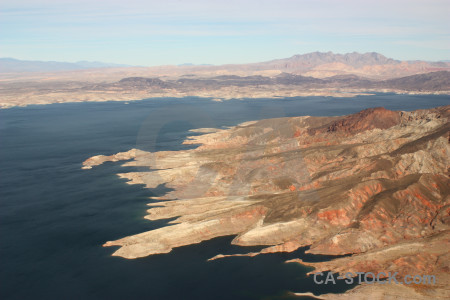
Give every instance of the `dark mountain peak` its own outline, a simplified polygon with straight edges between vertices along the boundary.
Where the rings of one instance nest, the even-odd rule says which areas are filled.
[[[116,85],[124,87],[124,86],[129,87],[137,87],[141,88],[152,87],[159,87],[163,88],[168,86],[168,84],[164,81],[158,78],[133,77],[128,77],[122,79],[115,84]]]
[[[327,130],[332,132],[337,131],[352,132],[360,132],[377,128],[382,129],[386,129],[396,125],[400,122],[400,117],[399,113],[394,111],[388,110],[383,107],[376,107],[363,110],[355,114],[346,117],[333,123],[329,126],[328,126]]]
[[[360,133],[367,130],[377,129],[386,129],[399,124],[401,119],[399,112],[386,109],[383,107],[378,107],[374,108],[369,108],[356,113],[331,122],[331,123],[315,128],[310,128],[309,133],[313,135],[327,132],[332,133],[338,133],[351,134]]]
[[[126,83],[131,82],[135,83],[142,82],[159,82],[163,81],[158,78],[154,78],[136,77],[127,77],[122,79],[118,82],[122,83]]]

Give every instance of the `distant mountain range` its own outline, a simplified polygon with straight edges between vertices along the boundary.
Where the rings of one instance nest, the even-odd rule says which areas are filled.
[[[265,62],[244,64],[210,65],[202,65],[184,64],[176,66],[165,66],[140,68],[138,73],[134,70],[128,69],[136,76],[141,76],[147,73],[153,76],[173,75],[178,76],[187,74],[204,76],[231,75],[247,76],[254,75],[274,76],[283,73],[287,73],[318,78],[325,78],[340,75],[354,75],[372,79],[383,80],[440,71],[450,71],[450,62],[441,61],[437,62],[419,61],[404,61],[396,60],[375,52],[338,54],[331,52],[314,52],[281,59],[277,59]],[[0,58],[0,73],[46,72],[79,70],[96,68],[131,67],[126,65],[82,61],[74,63],[58,62],[25,61],[9,58]]]
[[[324,79],[284,73],[274,77],[258,76],[250,76],[242,77],[231,75],[227,75],[205,78],[192,78],[186,77],[175,80],[162,80],[158,78],[131,77],[125,78],[116,83],[108,84],[96,85],[95,89],[106,90],[114,90],[121,89],[125,90],[170,89],[175,90],[179,89],[192,90],[217,90],[228,87],[244,88],[245,87],[262,87],[291,86],[302,87],[306,89],[342,88],[363,89],[389,89],[413,91],[425,91],[429,92],[446,91],[450,90],[450,71],[439,71],[380,81],[371,80],[353,75],[341,75],[330,77]]]
[[[279,71],[294,74],[322,78],[330,77],[338,75],[346,75],[353,74],[362,77],[377,79],[382,79],[395,78],[418,74],[440,71],[450,71],[450,63],[441,61],[439,62],[415,61],[403,61],[391,59],[375,52],[365,53],[361,54],[356,52],[344,54],[336,54],[332,52],[314,52],[301,55],[295,55],[289,58],[272,60],[267,62],[239,65],[229,65],[227,69],[237,71],[237,70],[258,71]],[[220,65],[218,68],[225,67]]]
[[[46,61],[36,61],[20,60],[12,58],[0,58],[0,73],[30,72],[42,72],[65,71],[98,68],[125,67],[130,67],[129,65],[98,62],[85,61],[73,62],[75,63],[68,62]]]
[[[374,52],[360,54],[356,52],[344,54],[335,54],[332,52],[315,52],[301,55],[295,55],[289,58],[283,59],[273,60],[266,63],[267,65],[271,65],[293,69],[304,68],[310,68],[325,64],[336,63],[340,63],[357,68],[369,65],[376,65],[397,64],[401,63],[401,61],[388,58],[378,53]]]

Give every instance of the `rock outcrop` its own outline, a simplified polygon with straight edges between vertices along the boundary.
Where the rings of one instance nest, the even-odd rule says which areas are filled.
[[[351,256],[313,265],[319,270],[332,270],[336,272],[393,271],[416,274],[435,272],[441,285],[435,292],[417,291],[422,294],[445,295],[449,280],[448,252],[450,227],[450,143],[450,105],[433,109],[408,112],[389,111],[383,108],[368,109],[353,115],[341,117],[300,117],[271,119],[244,123],[231,128],[189,138],[185,144],[201,144],[197,149],[176,152],[168,151],[153,153],[135,150],[110,156],[96,156],[85,161],[83,168],[89,168],[105,161],[130,160],[123,165],[149,167],[148,171],[133,172],[118,174],[133,184],[142,184],[151,189],[163,183],[172,190],[149,205],[148,220],[173,218],[174,225],[109,242],[104,246],[121,246],[113,255],[131,258],[169,252],[172,248],[194,243],[220,236],[235,235],[233,244],[245,246],[264,245],[268,246],[259,253],[236,254],[253,256],[262,253],[293,251],[304,246],[310,246],[308,253],[334,255],[351,254]],[[226,257],[219,255],[213,259]]]

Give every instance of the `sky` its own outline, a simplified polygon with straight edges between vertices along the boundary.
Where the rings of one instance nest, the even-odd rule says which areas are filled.
[[[74,62],[84,60],[147,66],[190,63],[199,64],[221,64],[259,62],[317,51],[341,53],[356,52],[378,52],[388,57],[403,60],[450,60],[450,0],[379,0],[375,1],[367,0],[217,0],[125,0],[0,0],[0,57],[10,57],[27,60],[60,61]]]

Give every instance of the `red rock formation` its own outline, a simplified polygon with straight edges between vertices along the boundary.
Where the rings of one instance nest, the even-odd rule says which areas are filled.
[[[370,108],[357,113],[332,122],[321,127],[312,129],[308,132],[313,135],[314,135],[326,132],[341,133],[352,134],[374,129],[386,129],[399,124],[401,120],[400,113],[398,112],[388,110],[382,107],[375,108]]]

